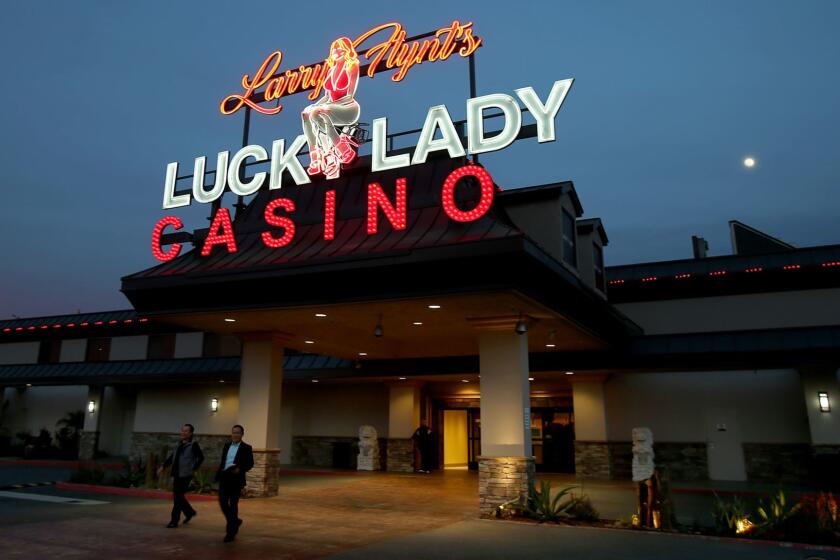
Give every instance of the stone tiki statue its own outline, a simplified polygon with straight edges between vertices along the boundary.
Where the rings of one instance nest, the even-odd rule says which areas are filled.
[[[357,470],[365,470],[369,471],[378,470],[380,461],[377,434],[376,429],[372,426],[368,425],[364,425],[359,428],[358,434],[359,436],[359,452],[357,460]]]

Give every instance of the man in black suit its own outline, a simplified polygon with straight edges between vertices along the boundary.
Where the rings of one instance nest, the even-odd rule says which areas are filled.
[[[233,425],[231,432],[231,441],[225,444],[221,456],[220,465],[215,478],[219,483],[219,503],[227,522],[224,542],[231,542],[235,537],[242,522],[238,517],[238,507],[241,491],[246,485],[246,472],[252,468],[254,463],[252,447],[242,441],[245,429],[240,425]]]

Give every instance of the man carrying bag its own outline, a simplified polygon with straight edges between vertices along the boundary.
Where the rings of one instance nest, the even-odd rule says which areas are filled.
[[[221,509],[227,521],[224,542],[229,542],[233,541],[243,521],[238,518],[238,507],[241,491],[246,485],[246,472],[252,468],[254,463],[252,447],[242,441],[245,429],[240,425],[233,425],[231,432],[231,441],[225,444],[221,456],[220,465],[215,477],[219,484],[219,501]]]

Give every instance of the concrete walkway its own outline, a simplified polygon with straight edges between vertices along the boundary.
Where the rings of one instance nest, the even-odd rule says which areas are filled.
[[[190,524],[174,530],[165,528],[170,508],[168,501],[69,492],[47,487],[23,491],[109,502],[101,505],[74,506],[72,499],[62,503],[0,498],[0,548],[3,558],[135,558],[152,559],[182,556],[209,558],[368,558],[527,558],[553,557],[597,559],[630,558],[800,559],[810,557],[808,549],[783,549],[774,544],[730,543],[690,537],[602,529],[574,528],[477,519],[477,476],[473,473],[458,471],[428,475],[369,473],[334,473],[298,472],[283,476],[280,494],[277,498],[242,500],[239,514],[245,521],[236,543],[222,544],[224,521],[215,502],[193,502],[199,514]],[[592,494],[603,493],[595,502],[604,511],[610,508],[628,515],[632,508],[632,489],[588,484],[585,489]],[[840,560],[840,553],[814,552],[814,557]]]

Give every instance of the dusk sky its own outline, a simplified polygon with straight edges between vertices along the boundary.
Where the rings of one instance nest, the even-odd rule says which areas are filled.
[[[532,85],[544,100],[555,79],[576,78],[556,121],[558,141],[541,145],[531,138],[481,160],[500,186],[512,188],[572,179],[588,217],[601,217],[608,232],[607,265],[691,257],[691,234],[707,237],[713,255],[731,252],[727,220],[737,219],[800,247],[839,243],[840,179],[840,1],[822,1],[446,2],[422,1],[409,8],[398,2],[168,2],[8,2],[0,22],[3,77],[0,93],[0,131],[3,203],[0,207],[0,233],[5,242],[0,287],[0,318],[129,308],[119,289],[121,277],[156,264],[150,250],[151,230],[158,219],[171,213],[183,217],[188,229],[206,225],[207,205],[166,212],[161,207],[166,164],[177,160],[188,173],[196,156],[207,155],[214,167],[216,152],[240,148],[243,113],[225,117],[217,110],[220,99],[238,90],[242,74],[254,72],[268,53],[281,49],[284,69],[323,60],[333,39],[345,35],[352,38],[378,24],[399,20],[410,36],[470,19],[485,45],[476,54],[478,94],[505,93]],[[387,72],[360,82],[357,94],[364,122],[386,115],[391,131],[420,128],[430,105],[446,104],[454,120],[464,118],[468,90],[467,60],[457,58],[413,68],[402,83],[392,83]],[[291,140],[300,133],[299,111],[311,101],[301,94],[287,99],[279,116],[253,116],[251,141],[269,148],[275,138]],[[750,170],[741,163],[749,155],[758,161]]]

